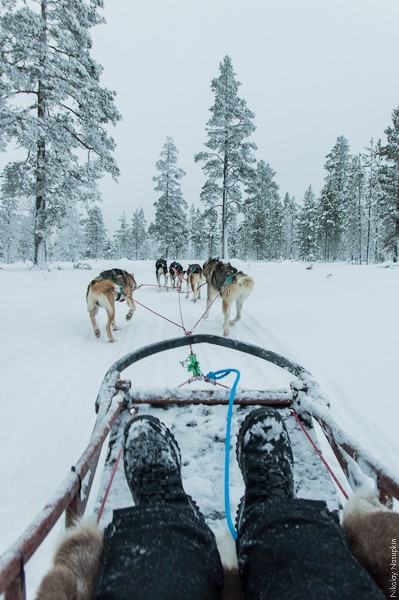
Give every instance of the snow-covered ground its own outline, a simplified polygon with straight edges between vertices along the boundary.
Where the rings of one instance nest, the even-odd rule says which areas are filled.
[[[125,322],[126,304],[117,305],[117,322],[123,328],[116,332],[117,343],[109,344],[104,331],[105,313],[100,313],[102,336],[99,341],[94,336],[86,310],[85,295],[87,283],[102,270],[114,266],[133,271],[139,284],[154,284],[154,262],[121,260],[113,263],[105,262],[92,263],[93,271],[76,270],[66,263],[45,272],[30,270],[25,265],[1,265],[0,280],[3,292],[0,299],[1,323],[0,480],[0,552],[4,551],[22,532],[41,509],[85,448],[95,421],[94,403],[104,374],[117,359],[140,346],[181,335],[182,329],[138,306],[132,322]],[[336,421],[394,473],[399,476],[399,413],[397,377],[399,328],[398,310],[399,288],[399,267],[355,266],[343,264],[315,264],[310,271],[303,263],[247,263],[231,261],[255,279],[255,290],[244,305],[242,320],[231,330],[231,337],[253,343],[282,354],[299,363],[312,373],[330,399],[332,414]],[[286,385],[286,375],[256,359],[217,347],[200,345],[195,349],[203,372],[231,367],[241,370],[240,385],[247,388],[271,388]],[[167,355],[158,355],[124,373],[137,385],[175,386],[189,377],[180,364],[188,354],[188,346]],[[179,302],[176,292],[143,285],[134,295],[139,301],[180,324]],[[198,323],[195,333],[222,334],[222,315],[219,299],[212,308],[209,320]],[[202,300],[195,304],[181,296],[184,324],[189,331],[205,310],[204,292]],[[47,558],[32,558],[28,578],[30,595],[47,565]],[[179,439],[183,457],[190,451],[190,444]],[[189,491],[196,495],[205,487],[203,478],[200,484]]]

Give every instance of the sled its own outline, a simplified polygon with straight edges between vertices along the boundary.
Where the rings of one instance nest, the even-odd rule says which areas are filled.
[[[152,389],[147,385],[139,387],[128,380],[121,379],[121,374],[131,365],[158,353],[187,346],[191,349],[200,345],[216,345],[261,359],[289,373],[293,377],[288,387],[279,389],[236,389],[230,440],[231,450],[235,448],[235,438],[241,422],[250,411],[261,405],[273,406],[281,412],[289,432],[294,454],[295,496],[325,501],[331,511],[341,511],[342,500],[350,489],[356,489],[367,477],[375,481],[382,503],[391,506],[395,499],[399,501],[399,480],[336,424],[331,417],[328,400],[311,374],[300,365],[274,352],[248,343],[212,335],[200,334],[170,339],[140,348],[119,359],[107,372],[101,385],[95,404],[97,415],[94,429],[86,449],[46,506],[26,530],[0,558],[0,591],[6,600],[21,600],[26,598],[25,565],[64,512],[66,527],[70,526],[76,518],[84,514],[103,445],[109,433],[108,447],[94,510],[101,517],[100,524],[104,525],[111,520],[113,509],[129,506],[133,503],[125,480],[121,458],[124,426],[136,411],[147,414],[156,414],[173,432],[175,411],[168,410],[172,406],[178,406],[179,424],[190,437],[190,457],[182,455],[182,470],[186,492],[191,493],[190,487],[203,489],[205,499],[195,498],[207,522],[215,532],[225,526],[224,493],[219,469],[211,469],[214,464],[224,464],[225,419],[221,418],[231,406],[232,399],[230,390],[220,386],[216,380],[196,369],[188,382],[199,381],[205,386],[198,389],[183,387]],[[243,493],[243,483],[232,450],[231,454],[230,477],[234,490]],[[331,448],[331,457],[335,456],[342,470],[337,468],[335,473],[322,455],[326,447]],[[231,504],[236,504],[240,497],[231,497]],[[239,353],[235,364],[241,363]]]

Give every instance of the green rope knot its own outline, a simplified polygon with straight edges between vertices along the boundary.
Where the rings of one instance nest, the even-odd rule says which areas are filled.
[[[191,353],[188,358],[184,361],[180,362],[183,367],[187,367],[187,370],[195,375],[196,376],[201,378],[202,374],[199,363],[197,359],[196,354],[192,353]]]

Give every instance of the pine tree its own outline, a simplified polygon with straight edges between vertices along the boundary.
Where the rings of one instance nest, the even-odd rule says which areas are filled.
[[[321,193],[320,202],[320,245],[324,260],[335,260],[342,257],[342,237],[343,215],[348,197],[348,178],[350,162],[349,144],[344,136],[339,136],[331,152],[326,156],[327,160],[325,166],[327,173],[324,186]]]
[[[380,206],[383,201],[383,194],[380,183],[381,165],[381,142],[379,139],[376,145],[371,138],[369,147],[367,147],[363,159],[366,174],[365,189],[366,234],[366,241],[365,260],[366,264],[379,260],[382,243],[382,235],[384,216],[384,208]]]
[[[184,170],[177,167],[177,160],[178,152],[172,137],[168,137],[160,154],[160,158],[156,164],[156,168],[160,173],[152,178],[156,182],[155,191],[161,192],[161,196],[154,204],[156,210],[155,215],[155,221],[150,227],[151,235],[157,239],[159,253],[167,259],[173,254],[175,258],[179,256],[187,244],[187,219],[186,212],[188,208],[187,204],[183,198],[180,181],[185,174]]]
[[[135,260],[147,258],[148,253],[147,242],[147,224],[142,206],[140,209],[134,211],[132,218],[131,225],[131,241],[132,255]]]
[[[304,194],[303,206],[299,212],[297,222],[297,234],[299,255],[302,260],[309,261],[313,261],[317,259],[318,253],[318,246],[319,210],[314,192],[311,185]]]
[[[126,214],[123,212],[122,216],[119,219],[120,224],[119,227],[114,234],[114,247],[117,254],[117,258],[126,258],[130,259],[132,251],[131,248],[132,245],[131,240],[131,232],[127,220]]]
[[[394,262],[397,262],[399,257],[399,108],[395,108],[392,114],[392,120],[393,124],[386,129],[387,141],[386,145],[381,147],[380,152],[381,156],[385,159],[385,163],[381,170],[381,175],[380,180],[384,194],[384,202],[386,209],[384,241],[385,248],[391,255]]]
[[[54,242],[54,258],[57,260],[65,260],[75,262],[79,260],[84,254],[84,235],[82,218],[77,209],[74,205],[70,205],[67,209],[65,215],[62,220]]]
[[[231,205],[240,205],[241,195],[240,184],[246,181],[251,172],[251,166],[255,161],[252,151],[256,149],[255,143],[244,141],[254,132],[255,127],[252,121],[254,114],[246,107],[246,101],[238,97],[238,90],[240,83],[236,80],[230,56],[226,56],[220,64],[220,76],[212,80],[211,87],[215,97],[215,102],[211,109],[212,116],[207,125],[208,141],[204,144],[210,151],[201,152],[195,155],[195,160],[204,162],[203,170],[208,178],[202,190],[201,198],[208,206],[221,208],[222,257],[228,259],[228,219]]]
[[[357,155],[352,158],[348,174],[348,195],[343,212],[343,243],[346,256],[353,262],[362,264],[363,258],[363,251],[365,228],[364,201],[365,181],[365,172],[363,167],[361,155]]]
[[[0,248],[3,259],[8,263],[16,260],[18,238],[17,233],[20,223],[20,217],[18,213],[18,202],[19,198],[18,191],[18,180],[15,176],[15,170],[11,164],[6,166],[3,172],[1,186],[0,217]]]
[[[24,0],[23,4],[12,0],[0,0],[3,10],[0,20],[0,34],[2,45],[0,56],[1,88],[0,144],[4,145],[14,138],[27,157],[19,166],[23,172],[24,185],[29,187],[28,193],[23,189],[20,196],[35,197],[34,263],[42,267],[46,260],[46,243],[53,226],[57,224],[65,213],[65,206],[71,202],[92,200],[98,197],[97,181],[106,171],[116,178],[118,171],[111,154],[115,145],[106,128],[108,122],[115,124],[120,117],[114,105],[114,93],[100,86],[101,67],[90,57],[91,41],[89,29],[103,21],[96,10],[103,5],[101,0]]]
[[[296,236],[296,227],[298,212],[299,210],[294,197],[290,197],[288,193],[286,193],[283,203],[284,224],[283,225],[284,253],[284,258],[289,259],[293,259],[297,257],[296,244],[297,241]]]
[[[103,219],[102,210],[96,206],[88,210],[88,214],[85,226],[85,256],[88,258],[98,259],[103,257],[107,241],[107,234]]]
[[[251,228],[249,216],[251,209],[244,203],[242,210],[243,218],[238,228],[238,249],[240,258],[246,260],[252,256],[251,247],[251,241],[250,241],[252,233]]]
[[[209,224],[202,214],[200,209],[196,208],[195,212],[195,216],[193,224],[193,228],[191,231],[192,253],[192,258],[196,258],[198,259],[202,258],[206,259],[211,255],[207,240],[209,232]]]
[[[245,213],[246,227],[249,237],[249,247],[255,259],[273,259],[280,258],[282,245],[283,223],[283,209],[278,192],[278,186],[274,179],[275,173],[269,164],[261,160],[257,164],[256,169],[252,177],[249,181],[246,190],[248,196],[245,202],[246,209]]]
[[[24,214],[21,219],[18,234],[18,244],[17,255],[19,260],[25,261],[29,260],[33,262],[34,254],[34,222],[33,215],[27,214],[29,215]]]
[[[238,211],[236,206],[232,206],[227,224],[227,229],[228,249],[228,253],[229,257],[236,258],[238,257],[239,242],[238,241]]]

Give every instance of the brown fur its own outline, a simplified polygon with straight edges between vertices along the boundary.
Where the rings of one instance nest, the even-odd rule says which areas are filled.
[[[225,529],[217,532],[215,537],[222,564],[224,577],[224,586],[222,596],[222,600],[243,600],[239,575],[236,548],[235,543],[229,530]]]
[[[223,334],[225,336],[229,335],[229,326],[233,326],[237,321],[241,319],[241,312],[244,300],[250,295],[254,285],[254,280],[249,276],[237,270],[229,263],[224,263],[216,259],[209,258],[203,265],[203,273],[207,282],[207,311],[203,318],[208,318],[210,305],[218,293],[222,298],[222,309],[224,317]],[[237,313],[235,319],[231,321],[230,319],[231,305],[235,300]]]
[[[115,320],[115,301],[120,294],[120,289],[123,292],[120,301],[126,300],[129,310],[126,316],[126,320],[130,320],[132,317],[136,308],[133,299],[133,292],[137,286],[133,274],[130,274],[125,271],[120,271],[121,275],[117,276],[114,281],[100,276],[90,282],[86,294],[87,308],[93,327],[94,332],[96,337],[100,337],[100,330],[96,321],[96,316],[100,307],[104,308],[107,312],[108,318],[106,326],[106,331],[110,342],[115,342],[116,340],[113,336],[111,330],[111,326],[114,331],[118,329]]]
[[[189,296],[189,289],[191,286],[192,295],[193,293],[192,301],[196,303],[196,300],[201,298],[201,286],[203,279],[203,272],[201,266],[198,264],[189,264],[186,273],[187,279],[187,283],[186,298],[190,297]]]
[[[383,591],[387,598],[392,597],[393,587],[392,574],[399,572],[397,567],[394,571],[391,567],[393,555],[397,561],[398,555],[394,555],[391,547],[395,539],[394,548],[398,551],[399,541],[399,513],[395,512],[380,504],[374,495],[360,490],[350,498],[345,507],[342,525],[348,539],[350,547],[353,553],[369,573],[376,583]],[[394,590],[396,592],[399,583],[396,578]]]
[[[81,520],[77,525],[66,532],[56,551],[53,562],[53,567],[43,578],[36,595],[36,600],[90,600],[93,594],[99,569],[103,543],[103,536],[94,519]]]

